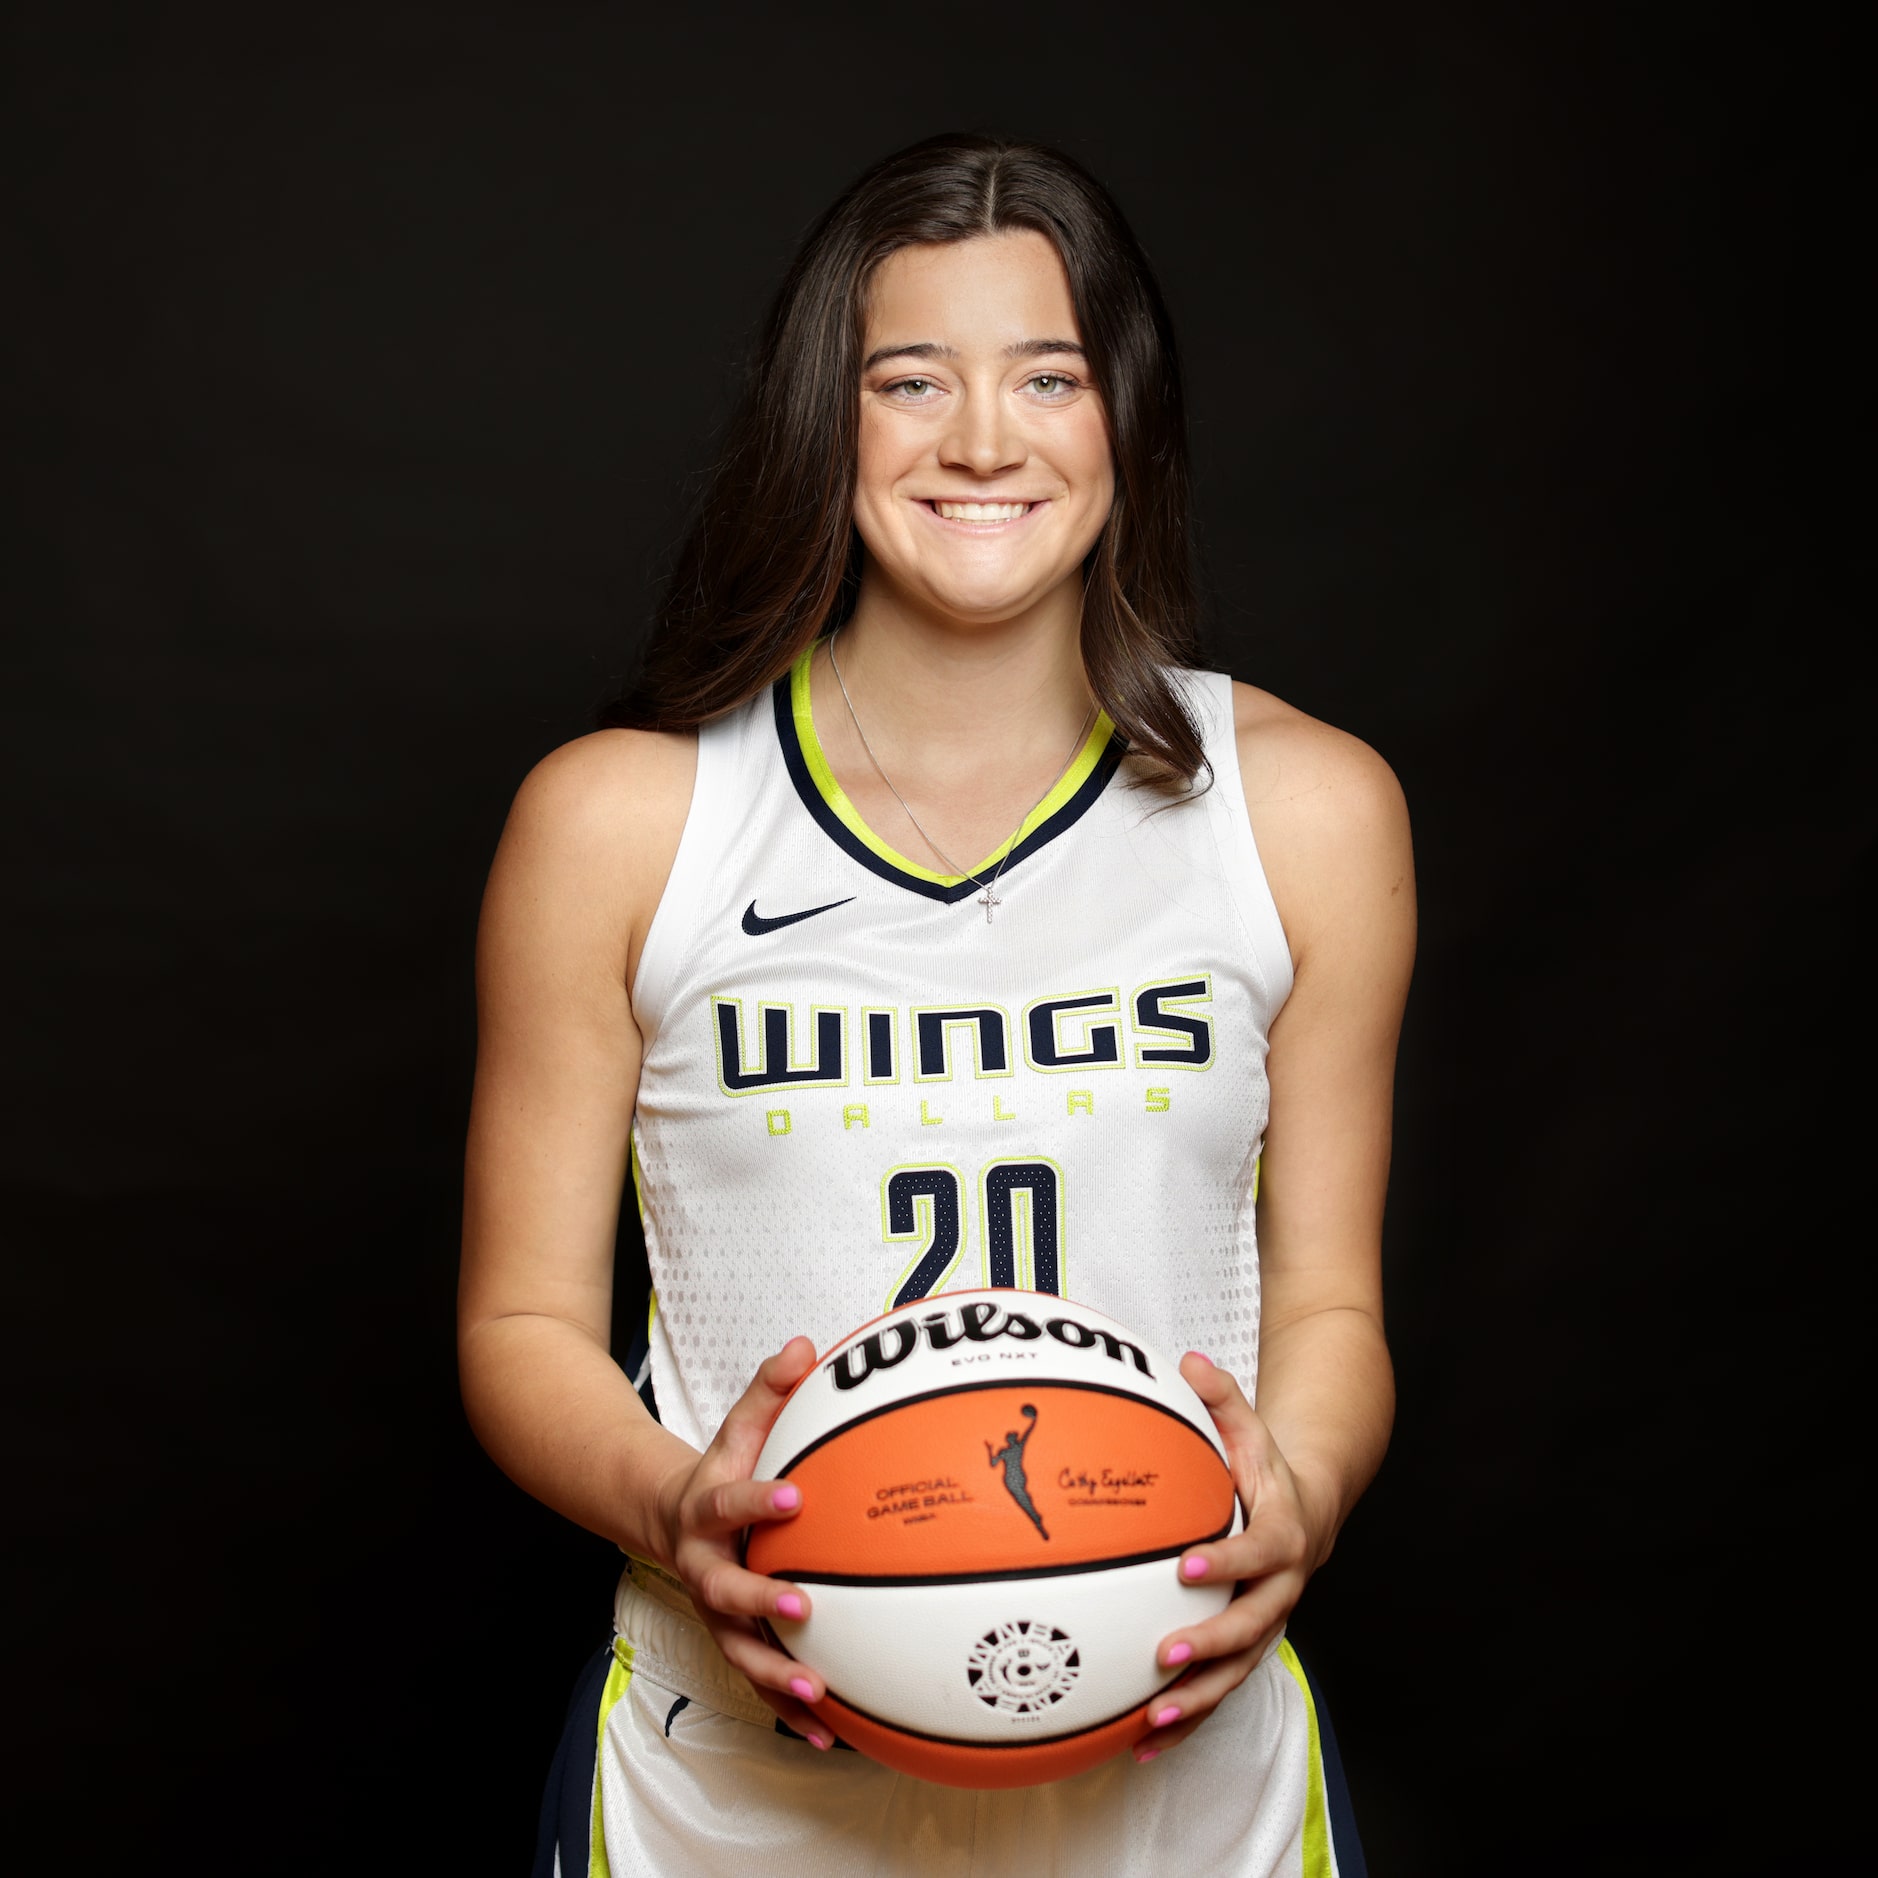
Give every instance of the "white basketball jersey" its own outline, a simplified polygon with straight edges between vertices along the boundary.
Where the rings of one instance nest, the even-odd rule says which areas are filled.
[[[1114,1317],[1166,1352],[1200,1349],[1254,1387],[1260,1300],[1253,1203],[1269,1098],[1265,1062],[1269,1029],[1292,983],[1288,948],[1254,844],[1236,758],[1229,679],[1216,674],[1177,674],[1212,763],[1213,784],[1176,801],[1139,786],[1106,715],[1008,848],[989,909],[979,897],[999,855],[968,878],[938,874],[887,847],[862,821],[832,775],[814,731],[806,655],[770,692],[701,731],[693,802],[632,992],[646,1046],[634,1126],[635,1167],[655,1297],[650,1360],[660,1419],[694,1445],[705,1446],[762,1361],[798,1332],[822,1349],[893,1305],[954,1287],[1013,1286],[1070,1297]]]

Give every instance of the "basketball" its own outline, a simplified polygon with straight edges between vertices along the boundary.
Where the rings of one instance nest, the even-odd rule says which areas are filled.
[[[813,1607],[806,1621],[770,1620],[775,1641],[826,1679],[828,1695],[814,1710],[848,1744],[900,1772],[947,1785],[986,1789],[1024,1786],[1070,1776],[1123,1751],[1149,1732],[1144,1705],[1179,1674],[1156,1663],[1156,1647],[1170,1631],[1211,1617],[1230,1600],[1232,1585],[1184,1586],[1173,1563],[1187,1547],[1236,1533],[1242,1521],[1229,1465],[1210,1416],[1170,1359],[1103,1314],[1045,1293],[976,1289],[919,1299],[863,1326],[826,1352],[785,1402],[765,1442],[755,1475],[796,1483],[804,1496],[797,1517],[752,1528],[745,1555],[750,1569],[807,1587]]]

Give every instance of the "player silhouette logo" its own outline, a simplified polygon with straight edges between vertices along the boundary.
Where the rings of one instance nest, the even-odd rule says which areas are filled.
[[[994,1452],[989,1441],[985,1441],[990,1467],[1003,1466],[1003,1485],[1045,1540],[1050,1539],[1041,1517],[1030,1498],[1025,1469],[1024,1448],[1036,1427],[1037,1411],[1033,1405],[1021,1405],[1020,1412],[1030,1423],[1021,1436],[1014,1430],[1006,1432],[1004,1447]]]

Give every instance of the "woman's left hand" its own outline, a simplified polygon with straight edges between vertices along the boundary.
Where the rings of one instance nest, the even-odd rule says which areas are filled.
[[[1169,1634],[1157,1651],[1164,1668],[1194,1665],[1183,1679],[1151,1700],[1147,1711],[1154,1728],[1133,1750],[1137,1761],[1146,1761],[1183,1741],[1253,1670],[1277,1638],[1311,1574],[1324,1555],[1290,1466],[1232,1375],[1192,1351],[1181,1359],[1180,1372],[1206,1405],[1224,1442],[1245,1516],[1245,1528],[1235,1536],[1185,1551],[1176,1568],[1185,1584],[1208,1585],[1230,1580],[1238,1587],[1233,1600],[1213,1618]]]

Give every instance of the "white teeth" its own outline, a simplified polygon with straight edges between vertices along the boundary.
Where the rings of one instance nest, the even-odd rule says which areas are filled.
[[[1027,512],[1031,504],[1019,502],[991,503],[937,501],[935,505],[940,516],[944,519],[969,522],[1001,522],[1019,518]]]

